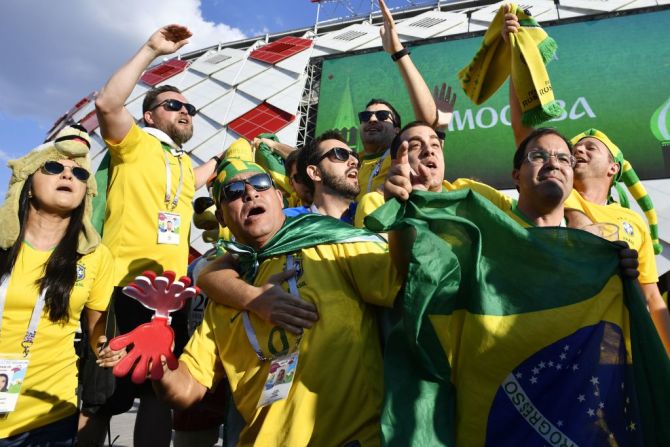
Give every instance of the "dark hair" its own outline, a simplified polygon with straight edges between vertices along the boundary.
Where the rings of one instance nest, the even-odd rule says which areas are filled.
[[[397,110],[388,101],[381,99],[377,98],[373,98],[366,104],[366,108],[370,107],[371,105],[380,104],[386,105],[393,113],[395,127],[399,128],[402,127],[401,117]]]
[[[158,95],[165,92],[173,92],[181,94],[181,90],[176,87],[169,85],[165,85],[151,89],[147,92],[144,98],[142,106],[142,110],[143,114],[150,109],[156,105],[155,102]]]
[[[0,377],[4,377],[5,379],[5,384],[0,388],[0,392],[6,392],[9,384],[9,378],[7,374],[1,373],[0,372]]]
[[[391,158],[395,159],[399,148],[403,141],[401,135],[406,131],[411,128],[424,126],[433,129],[433,127],[428,123],[424,121],[420,120],[416,120],[409,123],[402,128],[391,142],[390,151]]]
[[[49,257],[44,268],[44,276],[37,282],[40,293],[47,288],[44,308],[48,311],[50,322],[66,324],[69,320],[69,302],[71,293],[77,278],[77,263],[81,257],[77,250],[79,235],[83,228],[83,220],[86,198],[84,197],[81,204],[73,210],[65,233]],[[6,250],[0,250],[0,277],[11,272],[17,259],[24,238],[25,226],[28,217],[29,203],[28,192],[32,184],[32,174],[26,180],[19,198],[19,215],[20,229],[18,237],[12,247]]]
[[[297,149],[291,152],[290,152],[284,161],[285,173],[286,171],[287,176],[290,175],[290,172],[292,168],[297,162],[300,150],[301,149]]]
[[[310,192],[314,193],[314,184],[312,180],[307,174],[307,166],[316,164],[320,155],[318,149],[321,143],[326,140],[337,140],[348,146],[348,145],[341,133],[335,130],[328,130],[323,133],[313,140],[299,151],[297,158],[297,177],[300,182],[309,188]]]
[[[557,130],[554,128],[545,127],[541,128],[538,128],[532,131],[519,145],[514,155],[513,164],[514,169],[520,169],[521,166],[526,155],[527,146],[533,141],[545,135],[555,135],[561,138],[566,144],[570,152],[572,152],[572,145],[570,141]]]

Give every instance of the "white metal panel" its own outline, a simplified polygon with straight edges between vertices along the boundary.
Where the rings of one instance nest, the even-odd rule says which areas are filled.
[[[128,101],[131,101],[135,99],[140,96],[142,96],[151,88],[146,85],[140,82],[138,82],[133,89],[131,93],[128,98]]]
[[[467,18],[466,16],[466,20],[461,22],[455,26],[448,29],[440,33],[436,36],[435,37],[447,36],[452,35],[462,34],[468,32],[468,27]]]
[[[275,95],[296,82],[298,78],[297,74],[277,69],[274,67],[245,82],[238,85],[238,90],[256,98],[261,101]]]
[[[203,107],[221,97],[232,90],[221,83],[211,79],[207,79],[202,82],[197,84],[191,88],[183,91],[183,95],[187,98],[188,102],[194,105],[198,109]]]
[[[298,109],[305,85],[306,77],[301,77],[298,81],[284,90],[269,98],[265,101],[272,105],[295,115]]]
[[[574,8],[580,11],[582,15],[588,14],[588,11],[603,12],[608,12],[616,10],[627,4],[631,3],[633,0],[610,0],[606,1],[598,0],[560,0],[559,9]],[[564,17],[561,10],[561,18]]]
[[[250,59],[247,58],[240,61],[212,74],[212,78],[213,78],[225,83],[230,86],[235,86],[242,82],[267,70],[270,66],[267,64]]]
[[[193,137],[184,146],[184,150],[189,152],[211,137],[223,127],[214,121],[198,113],[193,119]]]
[[[125,106],[128,111],[136,120],[140,120],[143,118],[142,107],[145,95],[143,95],[126,104]]]
[[[309,62],[309,60],[312,56],[313,46],[298,53],[275,64],[275,68],[276,67],[290,71],[298,74],[302,74],[305,70],[305,68]]]
[[[412,39],[422,39],[432,37],[444,32],[449,29],[454,27],[467,20],[467,17],[462,14],[449,12],[431,11],[427,12],[400,22],[397,26],[397,31],[399,35],[408,37]]]
[[[245,94],[241,92],[234,91],[225,95],[214,102],[203,108],[200,112],[215,121],[222,125],[226,125],[231,121],[258,106],[262,102],[257,99]]]
[[[95,110],[95,103],[93,99],[90,100],[90,101],[86,103],[83,107],[75,112],[71,117],[71,118],[74,122],[78,122],[91,112]]]
[[[360,50],[372,48],[382,47],[382,43],[381,38],[379,34],[379,29],[380,27],[377,28],[377,33],[374,39],[372,39],[365,43],[357,47],[356,50]],[[404,36],[400,36],[400,39],[403,43],[407,41],[406,37]]]
[[[378,38],[379,34],[378,27],[371,25],[367,24],[355,24],[340,30],[329,33],[319,37],[315,40],[315,44],[321,47],[327,48],[343,52],[349,51],[362,46],[371,40]]]
[[[190,68],[206,75],[210,75],[241,60],[245,57],[245,51],[232,48],[224,48],[219,51],[210,51],[199,58],[190,66]]]
[[[214,156],[226,151],[231,144],[241,136],[226,127],[212,136],[207,141],[203,142],[197,147],[191,151],[194,161],[196,158],[205,161],[209,160]]]
[[[291,146],[295,147],[297,145],[297,141],[299,129],[300,120],[298,117],[294,120],[285,127],[277,132],[276,135],[282,143]]]
[[[340,51],[328,48],[322,48],[315,44],[316,45],[312,47],[311,59],[312,58],[329,55],[334,54],[339,52]]]
[[[170,85],[174,86],[183,91],[202,81],[206,79],[206,76],[200,73],[194,71],[187,68],[187,69],[182,72],[171,77],[157,84],[157,87],[165,85]]]

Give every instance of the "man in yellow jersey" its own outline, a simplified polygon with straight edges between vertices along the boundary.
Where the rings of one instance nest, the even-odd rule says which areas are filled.
[[[281,209],[281,193],[275,189],[268,175],[257,164],[229,159],[219,167],[213,194],[220,199],[219,216],[234,233],[237,243],[225,243],[226,250],[237,254],[237,278],[205,291],[211,299],[220,302],[222,293],[239,290],[242,294],[256,295],[273,275],[283,274],[294,298],[316,306],[320,319],[310,328],[296,335],[247,311],[212,303],[207,308],[204,321],[186,347],[176,371],[168,371],[154,386],[163,397],[174,405],[184,407],[198,402],[224,373],[230,383],[235,405],[245,422],[237,445],[277,446],[336,445],[376,446],[380,444],[379,414],[383,389],[381,354],[372,304],[391,306],[402,282],[391,265],[386,243],[374,234],[354,228],[335,219],[313,213],[286,220]],[[235,303],[240,309],[248,309],[247,303]]]
[[[618,225],[619,238],[625,241],[639,253],[639,280],[652,318],[667,351],[670,355],[670,314],[657,286],[658,274],[654,256],[655,252],[660,253],[661,247],[658,237],[658,224],[656,214],[649,198],[641,183],[617,146],[602,132],[595,129],[590,129],[574,137],[572,142],[577,163],[574,170],[574,190],[566,202],[565,207],[582,211],[594,222],[611,223]],[[524,126],[521,121],[521,109],[511,81],[510,83],[510,112],[512,126],[517,143],[526,137],[533,129]],[[627,184],[646,215],[649,222],[648,227],[638,214],[627,208],[627,199],[625,191],[618,184],[623,180],[621,175],[627,175]],[[516,14],[506,14],[502,35],[505,40],[509,33],[517,33],[520,26]],[[612,186],[616,188],[621,204],[614,201],[611,195]]]
[[[158,273],[169,269],[179,276],[186,275],[189,247],[189,230],[193,213],[192,202],[196,188],[202,187],[215,170],[216,163],[213,159],[194,169],[182,146],[192,137],[195,109],[175,87],[164,85],[147,92],[143,104],[143,120],[146,127],[140,129],[124,105],[143,72],[158,57],[174,53],[186,44],[191,34],[187,28],[177,25],[169,25],[156,31],[129,61],[116,71],[101,90],[95,104],[102,135],[111,154],[110,175],[103,235],[103,241],[115,256],[114,309],[119,330],[125,333],[150,320],[152,312],[121,292],[121,288],[147,269]],[[126,411],[131,407],[135,396],[139,393],[141,399],[134,436],[135,445],[169,446],[171,437],[171,412],[169,407],[156,399],[150,385],[139,389],[124,378],[117,380],[115,393],[99,413],[103,418]],[[186,320],[183,314],[175,316],[172,323],[177,332],[177,351],[182,348],[187,339]]]

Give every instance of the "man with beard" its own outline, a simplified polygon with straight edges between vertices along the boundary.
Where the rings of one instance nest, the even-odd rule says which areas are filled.
[[[358,114],[360,124],[359,133],[363,147],[359,174],[360,196],[367,193],[380,189],[383,185],[391,163],[389,152],[390,145],[401,128],[401,117],[390,103],[382,99],[371,99],[366,106],[366,109]]]
[[[309,206],[294,208],[292,212],[284,212],[288,215],[292,215],[311,212],[331,216],[353,225],[357,204],[354,200],[360,191],[360,187],[358,183],[358,154],[348,146],[341,135],[335,131],[326,131],[298,153],[297,168],[297,176],[300,182],[309,187],[313,192],[313,203]]]
[[[214,159],[194,169],[183,147],[193,134],[192,120],[196,111],[177,88],[165,85],[149,91],[143,102],[144,129],[139,128],[124,105],[144,70],[158,57],[173,53],[188,43],[191,33],[186,27],[170,25],[156,31],[131,59],[112,76],[101,90],[96,100],[96,109],[101,131],[111,155],[106,215],[102,240],[115,256],[114,311],[119,332],[125,333],[150,320],[153,313],[121,292],[122,288],[143,272],[149,270],[160,273],[166,270],[174,271],[178,277],[186,274],[189,246],[188,231],[193,213],[192,202],[195,192],[214,172],[216,165]],[[171,437],[171,412],[168,406],[157,400],[150,386],[137,387],[125,378],[117,380],[115,392],[97,413],[103,421],[130,408],[136,395],[141,398],[134,435],[134,445],[169,445]],[[187,339],[186,320],[182,314],[174,316],[172,324],[176,332],[176,351],[180,352]],[[169,229],[167,222],[173,222]]]

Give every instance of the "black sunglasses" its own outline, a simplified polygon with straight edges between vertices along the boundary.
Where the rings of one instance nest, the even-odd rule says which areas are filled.
[[[348,161],[349,157],[352,156],[358,161],[360,161],[358,153],[345,148],[339,147],[334,147],[329,150],[318,158],[315,164],[317,164],[327,157],[333,156],[335,160],[339,161],[344,162]]]
[[[273,186],[271,177],[265,173],[260,173],[243,180],[233,181],[223,186],[221,193],[222,198],[230,202],[242,197],[244,195],[247,183],[257,191],[264,191]]]
[[[379,110],[377,111],[363,111],[358,113],[359,122],[364,123],[368,122],[373,115],[375,116],[378,121],[384,121],[390,119],[395,125],[395,119],[392,112],[387,110]]]
[[[197,111],[196,107],[193,105],[188,103],[184,103],[178,100],[174,99],[167,99],[156,105],[150,108],[149,110],[153,110],[161,106],[163,106],[166,110],[171,111],[178,112],[185,106],[188,115],[192,116],[196,115]]]
[[[64,170],[66,166],[61,163],[57,161],[48,161],[44,163],[42,168],[43,172],[50,175],[56,175],[61,174]],[[90,173],[85,169],[81,167],[77,166],[69,167],[74,177],[85,183],[90,176]]]

